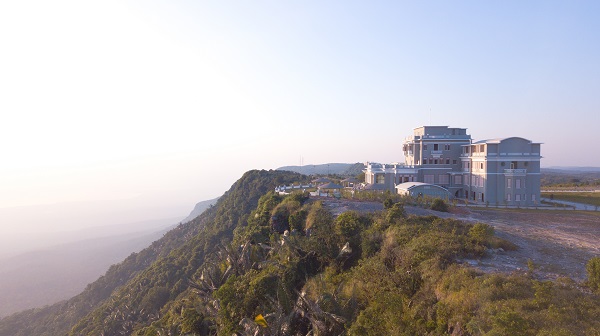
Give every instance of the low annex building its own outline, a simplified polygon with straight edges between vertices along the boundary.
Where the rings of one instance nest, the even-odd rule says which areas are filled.
[[[398,194],[403,195],[407,195],[415,198],[428,196],[435,198],[440,198],[446,200],[450,200],[450,194],[448,190],[440,186],[421,182],[406,182],[398,185],[396,187]]]
[[[372,190],[388,190],[392,192],[400,192],[399,185],[409,182],[419,182],[446,189],[450,198],[462,198],[477,203],[499,205],[533,206],[539,204],[540,194],[540,178],[541,144],[519,137],[473,141],[465,128],[451,128],[447,126],[424,126],[414,129],[413,135],[406,138],[403,145],[405,164],[384,164],[367,162],[365,172],[365,188]]]

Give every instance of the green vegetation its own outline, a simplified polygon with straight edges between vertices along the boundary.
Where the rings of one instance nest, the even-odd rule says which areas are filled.
[[[560,170],[542,169],[541,182],[542,188],[549,189],[560,189],[567,188],[565,189],[582,188],[582,189],[589,188],[597,188],[600,184],[600,172],[596,171],[584,171]]]
[[[548,192],[542,192],[542,197],[548,198],[552,198],[556,200],[568,201],[573,202],[587,204],[595,206],[600,207],[600,192],[554,192],[556,193]]]
[[[588,274],[588,285],[591,289],[600,293],[600,257],[595,257],[590,259],[586,266],[586,270]]]
[[[449,208],[446,202],[443,200],[439,198],[437,198],[433,200],[431,207],[432,210],[443,212],[448,212],[449,210]]]
[[[39,310],[14,315],[0,322],[0,335],[179,335],[439,335],[443,334],[472,335],[530,335],[597,334],[600,330],[600,297],[587,290],[599,290],[600,259],[595,258],[589,261],[587,289],[567,278],[554,281],[536,281],[529,273],[511,274],[484,274],[457,263],[458,259],[482,257],[491,248],[515,249],[514,245],[495,236],[492,226],[482,223],[473,224],[431,216],[407,216],[402,203],[388,202],[387,209],[371,214],[347,211],[336,218],[318,201],[310,201],[303,193],[282,197],[272,193],[274,186],[299,180],[303,176],[286,172],[251,171],[244,175],[209,211],[187,225],[180,226],[147,249],[116,266],[84,292],[82,297]]]

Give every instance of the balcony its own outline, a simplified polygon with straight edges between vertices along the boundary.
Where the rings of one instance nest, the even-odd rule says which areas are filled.
[[[525,176],[527,173],[527,169],[504,169],[504,174],[508,176]]]

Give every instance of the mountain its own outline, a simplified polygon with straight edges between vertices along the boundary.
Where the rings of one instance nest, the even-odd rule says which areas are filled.
[[[87,285],[105,273],[111,265],[124,260],[131,253],[140,251],[162,236],[179,222],[187,222],[196,217],[216,202],[218,198],[197,203],[187,219],[181,221],[177,218],[146,221],[124,224],[93,227],[74,231],[64,231],[46,238],[50,244],[54,241],[53,245],[43,247],[0,259],[0,318],[19,311],[55,303],[70,298],[84,290]]]
[[[595,171],[592,168],[572,169],[565,167],[560,168],[541,168],[541,180],[542,186],[560,186],[564,187],[587,186],[600,186],[600,169]]]
[[[303,180],[302,176],[294,173],[269,171],[252,171],[247,173],[230,188],[215,205],[188,223],[182,223],[138,253],[133,253],[119,264],[112,265],[104,275],[86,287],[84,291],[69,300],[42,308],[32,309],[3,318],[0,322],[0,335],[56,335],[67,334],[73,328],[72,334],[102,334],[115,335],[119,331],[132,331],[137,324],[145,325],[158,318],[160,309],[168,301],[165,297],[165,290],[169,291],[168,298],[174,298],[189,288],[188,281],[202,264],[207,253],[215,251],[223,239],[231,239],[234,229],[244,221],[250,212],[257,204],[260,197],[277,186]],[[100,316],[110,318],[111,322],[106,322]]]
[[[355,176],[361,173],[364,168],[364,164],[360,163],[356,163],[352,164],[348,163],[329,163],[327,164],[312,165],[296,166],[285,166],[276,169],[278,170],[291,171],[306,175],[331,175],[329,174],[342,175]]]
[[[0,335],[333,335],[440,334],[474,335],[598,334],[599,327],[600,297],[592,292],[600,292],[600,274],[581,284],[563,277],[555,282],[535,280],[534,269],[507,275],[496,273],[485,274],[458,261],[479,260],[488,253],[515,249],[514,244],[494,236],[493,227],[483,223],[466,223],[450,218],[443,219],[436,216],[407,216],[401,202],[377,213],[344,212],[335,218],[328,205],[299,193],[283,197],[273,193],[275,186],[308,181],[308,176],[286,171],[251,171],[246,173],[211,207],[190,222],[180,224],[141,252],[132,254],[72,299],[48,307],[21,312],[0,320]],[[592,270],[600,268],[600,257],[588,262]]]
[[[190,213],[186,218],[181,221],[182,223],[186,223],[192,220],[197,217],[201,214],[207,209],[215,205],[219,198],[219,197],[209,200],[202,201],[196,204],[192,211]]]
[[[600,167],[588,167],[568,166],[552,166],[550,167],[542,168],[542,170],[560,171],[571,172],[600,172]]]
[[[29,252],[0,261],[0,318],[15,312],[55,303],[69,298],[81,292],[90,283],[106,272],[111,265],[122,260],[133,252],[137,252],[146,247],[153,241],[158,239],[165,233],[161,231],[152,233],[131,233],[117,236],[89,239]]]

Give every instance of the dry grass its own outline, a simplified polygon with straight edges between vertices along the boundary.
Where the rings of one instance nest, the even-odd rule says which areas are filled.
[[[543,192],[541,197],[551,198],[551,194],[555,200],[559,200],[587,204],[600,207],[600,192],[576,192],[568,193],[570,192],[551,193]]]

